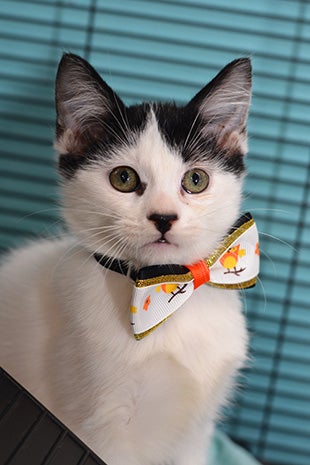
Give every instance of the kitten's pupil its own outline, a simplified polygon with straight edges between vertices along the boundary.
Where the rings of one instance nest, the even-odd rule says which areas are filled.
[[[194,172],[192,176],[192,180],[195,185],[198,185],[200,181],[200,177],[198,173],[196,172]]]
[[[120,177],[121,181],[125,184],[129,179],[129,175],[128,171],[124,171],[126,170],[122,171],[120,174]]]

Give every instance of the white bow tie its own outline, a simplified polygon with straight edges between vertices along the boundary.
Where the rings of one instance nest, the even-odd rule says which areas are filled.
[[[149,334],[182,306],[185,301],[189,298],[197,287],[204,284],[226,289],[241,289],[251,287],[255,285],[259,271],[259,245],[257,228],[252,216],[248,213],[242,216],[212,255],[191,265],[155,265],[142,268],[136,273],[131,273],[131,278],[135,281],[135,285],[130,308],[131,322],[135,338],[139,340]],[[95,255],[96,260],[101,264],[113,270],[126,275],[128,274],[128,268],[121,260],[115,263],[106,257]]]

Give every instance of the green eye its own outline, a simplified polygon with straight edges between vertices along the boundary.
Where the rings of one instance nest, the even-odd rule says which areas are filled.
[[[113,169],[109,176],[110,184],[117,190],[126,193],[134,192],[141,184],[139,177],[135,170],[129,167],[121,166]]]
[[[188,193],[193,194],[200,193],[208,187],[209,183],[209,176],[206,172],[201,169],[197,168],[198,169],[193,169],[186,172],[182,180],[182,188]]]

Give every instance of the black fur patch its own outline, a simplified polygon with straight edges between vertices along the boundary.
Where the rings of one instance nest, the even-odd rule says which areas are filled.
[[[219,149],[217,143],[216,137],[212,134],[208,136],[203,136],[203,130],[205,124],[195,110],[190,106],[178,107],[174,104],[154,104],[154,110],[160,132],[166,143],[172,148],[176,149],[181,155],[185,161],[193,160],[202,161],[214,160],[225,170],[239,175],[245,170],[244,159],[244,155],[240,153],[234,153],[228,150]]]
[[[244,156],[240,153],[224,152],[217,147],[216,139],[212,134],[208,137],[202,136],[202,129],[204,125],[199,115],[195,114],[191,108],[185,107],[178,107],[174,104],[168,103],[164,104],[153,104],[153,108],[160,132],[167,145],[177,150],[185,161],[194,160],[198,162],[211,160],[217,162],[222,169],[239,175],[245,171]],[[77,170],[105,157],[110,157],[112,149],[129,146],[129,135],[138,137],[141,132],[145,129],[150,109],[150,104],[145,103],[122,109],[122,115],[117,108],[113,112],[116,117],[110,115],[101,122],[100,126],[102,133],[94,140],[90,141],[87,151],[82,154],[62,154],[59,158],[59,169],[62,175],[70,179]]]
[[[59,157],[59,170],[62,175],[68,179],[72,177],[78,169],[85,167],[95,161],[111,156],[112,150],[129,145],[133,135],[137,137],[144,129],[146,125],[149,111],[149,105],[143,104],[144,105],[134,106],[127,108],[116,108],[98,123],[98,127],[96,137],[89,140],[84,145],[88,147],[83,154],[61,154]]]

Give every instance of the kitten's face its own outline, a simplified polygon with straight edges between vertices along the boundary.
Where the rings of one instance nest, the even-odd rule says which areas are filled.
[[[127,261],[137,267],[165,263],[189,264],[211,254],[239,215],[243,166],[243,155],[246,149],[245,125],[250,96],[250,66],[248,60],[240,60],[230,65],[187,105],[179,108],[173,105],[158,105],[144,104],[140,106],[127,108],[86,62],[72,55],[66,55],[61,62],[57,80],[57,99],[58,121],[56,146],[61,155],[60,168],[65,179],[63,185],[64,201],[64,215],[68,224],[90,251]]]

